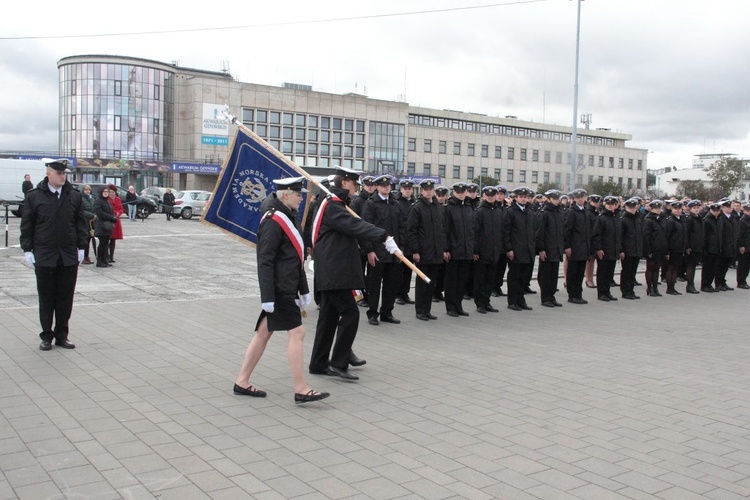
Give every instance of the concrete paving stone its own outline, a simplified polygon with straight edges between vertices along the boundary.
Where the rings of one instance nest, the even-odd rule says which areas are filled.
[[[214,469],[205,471],[188,474],[189,480],[197,486],[203,491],[208,492],[232,487],[233,485],[232,481]]]
[[[186,485],[178,487],[159,491],[159,498],[163,500],[199,500],[210,499],[211,497],[197,486],[193,485]]]
[[[24,468],[36,465],[38,462],[37,458],[29,451],[24,449],[24,450],[14,453],[0,456],[0,471],[5,472],[20,468]]]
[[[676,486],[658,493],[656,496],[658,498],[668,500],[702,500],[706,498],[705,496],[683,488]]]
[[[212,470],[211,466],[204,460],[194,455],[188,455],[190,456],[179,457],[168,459],[168,462],[181,473],[187,475],[191,475],[195,473],[203,472]]]
[[[191,455],[194,453],[194,449],[192,450],[179,443],[173,442],[166,442],[168,443],[156,444],[151,444],[151,448],[163,458],[168,460],[174,458],[183,457]]]
[[[100,471],[102,475],[113,488],[117,491],[135,485],[140,485],[139,481],[130,471],[123,467],[101,471]]]
[[[91,483],[98,483],[104,481],[104,479],[100,472],[92,465],[87,464],[85,465],[68,468],[62,470],[56,469],[48,469],[50,476],[55,483],[64,491],[74,487]]]
[[[135,475],[157,471],[171,468],[171,465],[159,455],[155,453],[151,453],[151,454],[128,458],[124,458],[120,459],[121,464]]]
[[[48,474],[39,463],[35,463],[26,466],[10,470],[4,471],[4,474],[6,479],[14,489],[24,486],[38,483],[42,483],[52,480]]]
[[[63,494],[56,484],[50,480],[45,482],[16,487],[14,496],[4,497],[9,499],[30,500],[64,498]]]
[[[653,477],[648,476],[639,472],[630,471],[610,478],[622,484],[638,489],[649,494],[655,494],[672,486],[668,483]]]
[[[590,457],[574,462],[575,466],[607,478],[622,474],[631,469],[624,466],[620,463],[613,463],[598,457]]]
[[[592,472],[585,471],[575,476],[576,477],[590,484],[593,484],[606,489],[610,491],[618,491],[626,486],[623,484]]]
[[[744,500],[748,497],[741,495],[719,488],[706,493],[704,497],[714,500]]]
[[[103,453],[91,454],[84,454],[92,465],[98,469],[96,470],[102,471],[109,470],[121,467],[123,465],[117,459],[105,450]]]
[[[16,436],[14,432],[12,437],[8,437],[0,440],[0,459],[5,455],[13,454],[27,450],[27,446],[21,438]]]

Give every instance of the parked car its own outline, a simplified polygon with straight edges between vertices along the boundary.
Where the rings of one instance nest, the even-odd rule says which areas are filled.
[[[158,208],[158,212],[163,213],[166,211],[163,202],[163,196],[168,188],[165,187],[152,186],[142,190],[140,194],[141,196],[150,198],[157,204]],[[172,191],[172,193],[176,193],[180,191],[174,188],[170,188]]]
[[[137,196],[136,201],[137,210],[136,213],[137,218],[145,219],[151,214],[159,210],[157,203],[152,198],[141,196]],[[108,184],[99,183],[73,183],[73,188],[80,190],[84,184],[91,186],[93,196],[97,198],[101,196],[101,192]],[[125,216],[127,214],[127,209],[125,204],[127,191],[124,187],[117,186],[117,194],[123,204]]]
[[[175,204],[173,207],[173,216],[185,219],[191,219],[195,215],[201,215],[204,209],[205,201],[209,199],[212,193],[200,190],[187,190],[183,191],[174,192],[175,198]]]

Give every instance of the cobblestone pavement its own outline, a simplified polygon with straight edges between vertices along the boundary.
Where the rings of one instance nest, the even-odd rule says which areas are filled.
[[[355,351],[368,360],[357,383],[310,375],[311,386],[333,394],[323,402],[295,407],[285,352],[286,334],[279,332],[272,340],[251,382],[269,392],[266,399],[235,397],[230,390],[260,308],[253,249],[195,220],[169,222],[152,216],[144,222],[123,221],[126,239],[119,243],[114,268],[81,267],[71,329],[77,349],[40,352],[34,274],[23,266],[20,248],[0,249],[0,500],[59,498],[179,498],[314,498],[691,499],[736,499],[750,497],[750,377],[747,306],[750,294],[743,291],[603,303],[595,301],[595,290],[584,290],[590,305],[540,308],[538,294],[528,298],[535,311],[479,315],[466,303],[470,318],[448,318],[441,303],[433,306],[439,320],[426,323],[416,320],[412,306],[395,306],[401,325],[372,326],[361,320]],[[306,320],[308,356],[317,316],[314,310]],[[10,219],[11,244],[17,243],[18,219]]]

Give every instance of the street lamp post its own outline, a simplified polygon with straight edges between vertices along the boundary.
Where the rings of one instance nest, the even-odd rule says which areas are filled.
[[[577,0],[578,5],[577,10],[576,52],[575,61],[574,105],[571,140],[572,144],[571,167],[571,179],[570,183],[571,191],[576,187],[577,166],[578,162],[577,155],[577,130],[578,108],[579,67],[580,32],[581,4],[583,0]]]

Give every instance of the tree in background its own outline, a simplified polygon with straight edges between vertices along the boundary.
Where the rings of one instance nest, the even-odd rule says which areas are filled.
[[[698,199],[704,201],[721,199],[721,197],[725,196],[724,191],[722,188],[715,186],[710,186],[700,180],[683,180],[677,185],[676,194],[679,197],[687,197],[693,199]]]
[[[547,182],[549,183],[544,183],[538,184],[538,186],[536,192],[539,193],[543,194],[547,191],[554,189],[559,190],[564,192],[562,187],[559,183],[553,182]]]
[[[721,190],[723,196],[729,196],[735,190],[741,186],[741,182],[744,174],[744,162],[737,158],[732,158],[724,157],[709,166],[706,170],[709,177],[717,188]]]
[[[619,184],[612,182],[594,181],[587,185],[585,189],[590,194],[596,194],[602,196],[611,195],[615,196],[619,196],[624,194],[623,186]]]
[[[474,178],[470,181],[476,184],[480,187],[480,191],[483,187],[488,186],[496,186],[500,184],[500,180],[493,177],[487,176],[482,176]]]

